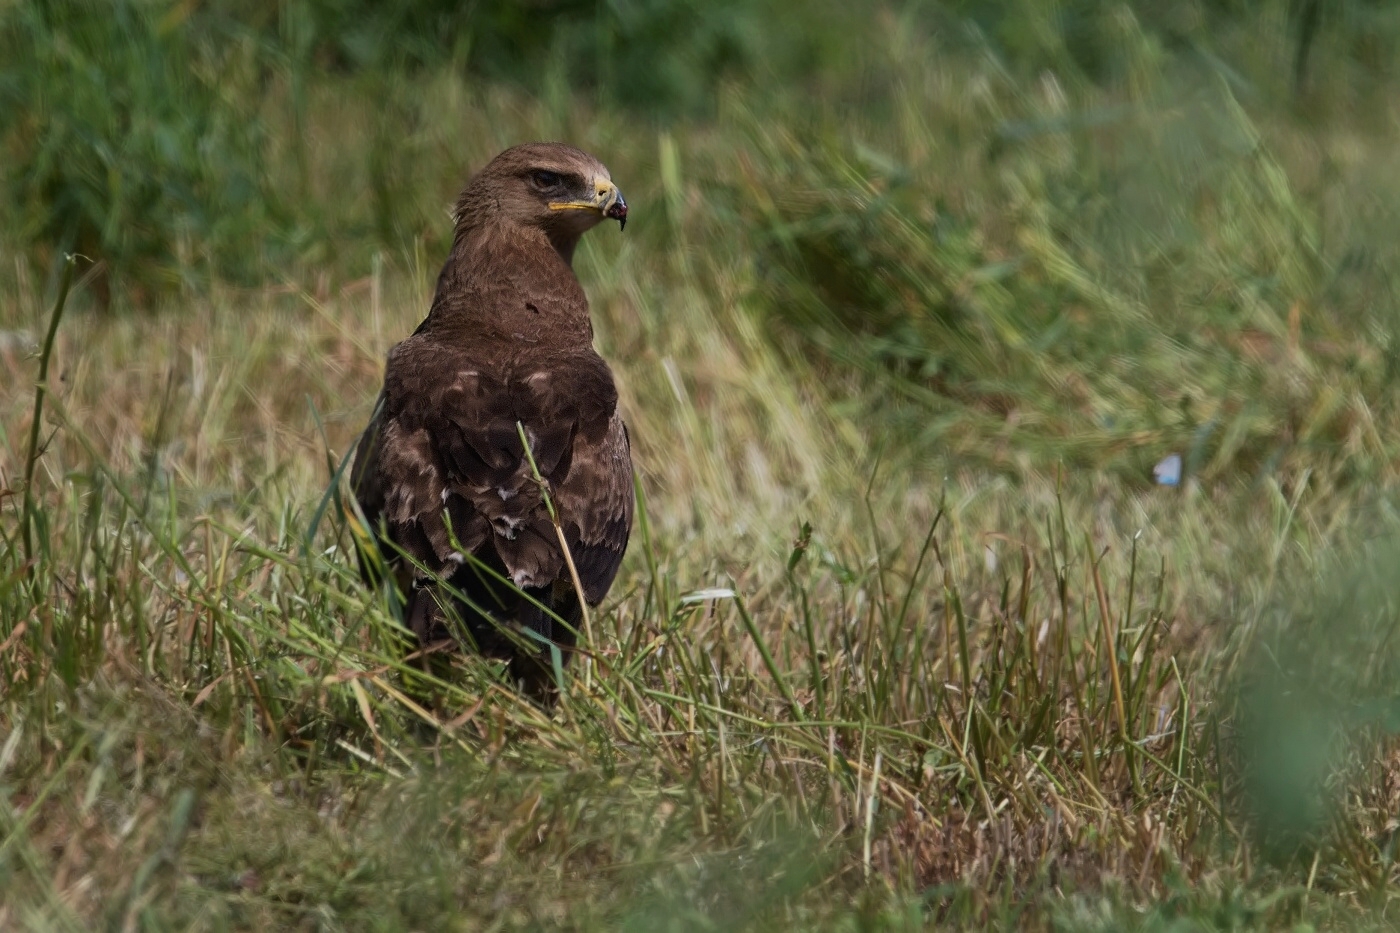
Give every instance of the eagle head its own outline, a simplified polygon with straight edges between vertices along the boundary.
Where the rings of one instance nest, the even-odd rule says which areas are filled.
[[[584,151],[559,143],[530,143],[506,149],[485,166],[466,187],[453,215],[460,232],[489,218],[510,224],[542,229],[563,255],[570,257],[580,235],[606,219],[615,219],[623,229],[629,212],[626,202],[603,163]]]

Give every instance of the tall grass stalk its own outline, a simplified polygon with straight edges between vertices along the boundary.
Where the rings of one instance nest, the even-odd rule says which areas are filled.
[[[65,259],[58,293],[40,351],[38,376],[36,381],[30,429],[24,465],[23,483],[24,495],[22,530],[26,574],[31,574],[33,569],[32,527],[35,520],[35,500],[32,487],[35,469],[41,452],[40,445],[44,400],[48,385],[48,371],[55,340],[72,283],[77,257],[69,254]]]

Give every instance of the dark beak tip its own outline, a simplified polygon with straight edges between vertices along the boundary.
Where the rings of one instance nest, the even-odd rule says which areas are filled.
[[[628,214],[628,208],[625,202],[620,199],[609,207],[605,215],[611,219],[615,219],[619,221],[619,229],[624,230]]]

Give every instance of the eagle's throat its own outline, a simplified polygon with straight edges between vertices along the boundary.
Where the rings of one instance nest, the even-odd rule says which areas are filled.
[[[574,253],[580,238],[580,234],[576,232],[562,231],[550,231],[547,235],[552,246],[566,264],[571,268]]]

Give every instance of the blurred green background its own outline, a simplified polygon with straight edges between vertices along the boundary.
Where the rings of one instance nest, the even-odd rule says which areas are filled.
[[[148,285],[198,279],[203,274],[250,277],[333,248],[348,263],[423,232],[422,200],[399,190],[425,154],[399,148],[432,113],[415,110],[415,89],[450,74],[470,92],[488,84],[507,85],[563,108],[621,111],[640,130],[715,122],[728,91],[749,106],[797,127],[836,111],[887,121],[921,91],[908,83],[911,56],[991,61],[1010,80],[1052,79],[1074,103],[1091,89],[1124,93],[1140,108],[1182,106],[1219,84],[1254,107],[1315,123],[1386,121],[1392,95],[1400,16],[1382,0],[1174,0],[1136,4],[1095,0],[883,3],[787,2],[780,0],[532,0],[522,3],[427,0],[316,0],[200,2],[41,0],[0,6],[0,136],[4,141],[5,223],[13,245],[30,251],[80,246],[108,263],[115,276]],[[307,188],[308,141],[300,137],[315,124],[312,92],[323,89],[368,102],[381,112],[369,140],[356,140],[355,197],[330,200]],[[1062,114],[1061,123],[1009,118],[952,143],[989,156],[1038,136],[1124,122],[1131,114],[1111,109]],[[1169,131],[1160,142],[1190,149],[1205,132]]]
[[[832,16],[845,5],[721,2],[445,2],[441,0],[293,0],[289,2],[61,2],[7,3],[0,14],[0,92],[8,229],[21,231],[14,245],[37,249],[79,248],[108,263],[114,277],[147,287],[195,281],[214,273],[244,280],[266,276],[279,262],[321,261],[332,251],[347,265],[424,232],[423,197],[404,191],[404,178],[419,177],[423,153],[400,147],[432,113],[417,109],[414,90],[442,75],[454,76],[469,92],[491,81],[560,101],[559,106],[624,109],[644,128],[713,114],[724,81],[798,82],[813,77],[841,56],[855,12]],[[348,171],[356,185],[348,202],[308,187],[308,142],[300,136],[315,122],[312,92],[330,88],[382,111]],[[459,174],[471,168],[467,153],[457,153]]]

